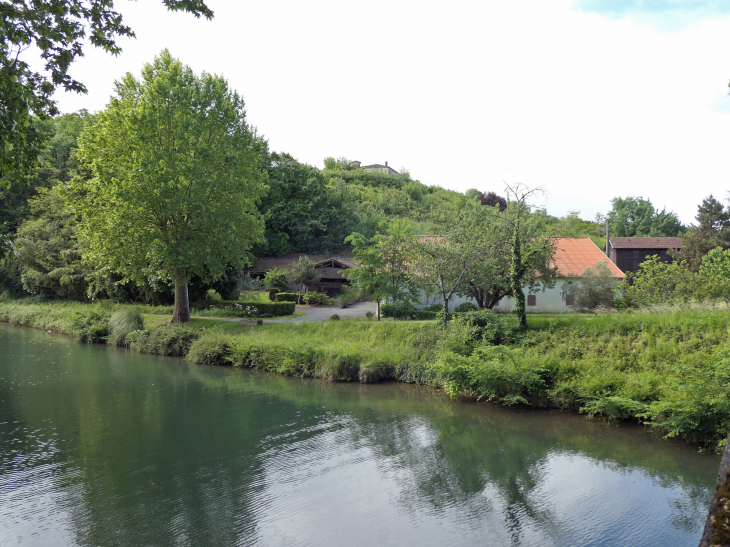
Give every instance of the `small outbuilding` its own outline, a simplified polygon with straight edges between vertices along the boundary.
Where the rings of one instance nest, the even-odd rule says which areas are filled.
[[[607,244],[607,254],[613,264],[624,272],[638,272],[641,263],[651,256],[657,255],[661,261],[666,262],[675,261],[669,254],[669,249],[681,249],[683,246],[681,238],[677,237],[609,237]]]
[[[349,284],[346,273],[339,273],[356,266],[349,256],[344,257],[327,255],[307,255],[303,253],[293,253],[279,257],[259,257],[247,271],[251,276],[262,279],[270,271],[274,268],[278,268],[286,270],[291,269],[302,255],[309,258],[313,263],[320,276],[320,280],[315,286],[307,287],[307,290],[323,293],[333,298],[339,296],[343,286]],[[299,289],[294,285],[290,285],[291,290]]]

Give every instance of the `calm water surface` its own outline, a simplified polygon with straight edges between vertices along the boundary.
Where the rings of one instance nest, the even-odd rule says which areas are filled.
[[[518,411],[481,404],[451,402],[434,390],[394,384],[369,386],[294,379],[242,370],[196,367],[178,359],[153,357],[110,348],[78,345],[61,337],[0,324],[0,545],[158,546],[257,545],[267,546],[454,545],[523,546],[694,546],[698,541],[720,459],[679,443],[665,441],[639,427],[616,427],[557,412]]]

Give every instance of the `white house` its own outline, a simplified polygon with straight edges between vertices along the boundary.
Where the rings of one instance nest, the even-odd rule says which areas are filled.
[[[388,175],[392,175],[399,174],[397,171],[388,166],[387,160],[384,165],[380,164],[376,164],[361,166],[367,172],[381,172]],[[355,162],[358,168],[360,162]]]
[[[531,292],[524,288],[527,313],[572,311],[574,308],[572,298],[569,294],[564,300],[561,294],[561,286],[566,282],[581,276],[589,268],[594,268],[601,262],[605,263],[616,280],[625,278],[624,273],[587,237],[577,238],[566,238],[556,238],[556,244],[553,264],[558,270],[558,277],[553,288]],[[496,311],[510,311],[514,306],[514,300],[510,297],[505,297],[492,309]],[[449,306],[451,310],[466,302],[476,304],[472,298],[453,295]],[[433,304],[442,304],[439,295],[426,299],[421,307]]]

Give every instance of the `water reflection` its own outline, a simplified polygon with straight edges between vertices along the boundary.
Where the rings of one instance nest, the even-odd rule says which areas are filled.
[[[62,338],[0,325],[0,545],[375,545],[687,545],[697,541],[719,460],[679,443],[665,442],[637,427],[619,428],[556,412],[523,412],[477,404],[453,403],[434,390],[395,384],[370,386],[333,384],[230,369],[195,367],[174,359],[161,359],[106,348],[78,346]]]

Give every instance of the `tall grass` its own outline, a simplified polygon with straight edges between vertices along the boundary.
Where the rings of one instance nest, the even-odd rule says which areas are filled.
[[[132,332],[144,330],[144,322],[142,316],[138,310],[128,309],[122,309],[115,312],[109,320],[109,335],[107,343],[116,346],[129,346],[128,337]]]
[[[632,420],[659,426],[665,433],[710,446],[719,446],[730,428],[730,313],[723,309],[691,308],[591,315],[530,315],[528,331],[518,332],[514,316],[473,317],[452,321],[446,330],[431,322],[406,322],[351,320],[266,325],[233,332],[201,325],[172,326],[162,325],[132,331],[132,347],[139,351],[164,355],[185,355],[194,363],[250,367],[288,375],[340,381],[378,382],[387,379],[442,387],[454,397],[464,396],[539,407],[556,407],[614,420]],[[20,305],[0,302],[0,320],[65,333],[87,342],[103,342],[110,332],[114,341],[113,305],[49,304]]]

